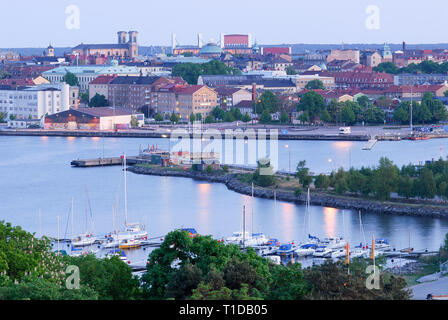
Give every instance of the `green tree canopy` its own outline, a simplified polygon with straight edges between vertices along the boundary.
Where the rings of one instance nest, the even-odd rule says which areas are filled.
[[[237,69],[231,68],[225,64],[217,60],[213,60],[206,63],[201,64],[197,63],[184,63],[178,64],[174,66],[172,72],[172,76],[176,77],[180,77],[190,84],[196,85],[200,75],[227,75],[238,74],[242,73]]]
[[[89,107],[104,107],[109,105],[108,101],[105,97],[104,95],[99,95],[98,93],[93,97],[92,98],[89,103]]]
[[[314,91],[310,91],[310,92],[305,93],[301,98],[300,102],[297,107],[297,110],[307,112],[308,115],[310,119],[310,121],[315,121],[316,118],[321,115],[321,114],[325,107],[325,102],[322,96],[318,93]]]
[[[75,74],[71,73],[72,72],[67,72],[63,78],[63,82],[64,82],[71,86],[79,86],[79,82],[78,79]]]
[[[325,89],[324,85],[322,81],[318,79],[315,79],[310,81],[306,84],[305,89],[312,90],[320,89],[323,90]]]
[[[278,111],[280,109],[281,103],[278,97],[273,92],[269,91],[265,91],[258,99],[258,100],[256,104],[256,113],[261,114],[266,110],[270,113],[274,113]]]

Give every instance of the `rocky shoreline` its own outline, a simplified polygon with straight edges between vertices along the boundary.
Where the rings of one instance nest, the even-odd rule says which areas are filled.
[[[394,203],[363,199],[343,197],[318,193],[312,193],[310,202],[313,205],[343,209],[359,210],[371,212],[379,214],[386,214],[443,218],[448,218],[448,207],[436,206],[426,204],[412,205],[401,203]],[[204,172],[182,171],[178,171],[163,169],[154,169],[146,167],[136,166],[128,168],[128,171],[138,174],[161,176],[183,177],[198,180],[225,184],[228,189],[246,195],[252,195],[252,187],[240,181],[235,174],[224,174],[220,175],[214,174],[208,174]],[[277,200],[302,204],[306,204],[306,195],[304,194],[297,196],[292,192],[280,191],[258,187],[254,187],[254,197],[270,199],[276,198]]]

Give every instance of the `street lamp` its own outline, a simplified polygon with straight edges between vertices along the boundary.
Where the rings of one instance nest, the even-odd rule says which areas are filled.
[[[286,144],[285,147],[288,151],[289,160],[289,164],[288,177],[290,177],[291,169],[291,151],[288,144]]]

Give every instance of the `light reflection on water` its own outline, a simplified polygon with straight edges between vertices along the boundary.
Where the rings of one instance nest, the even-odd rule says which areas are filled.
[[[103,156],[117,156],[124,152],[134,156],[140,147],[155,144],[162,148],[168,148],[168,139],[117,139],[42,137],[0,137],[0,220],[6,220],[27,230],[39,233],[38,209],[42,210],[42,231],[55,237],[57,230],[57,216],[61,217],[61,234],[69,236],[66,232],[68,215],[71,205],[71,198],[75,197],[75,233],[85,232],[86,195],[84,191],[87,187],[97,234],[112,231],[112,208],[118,194],[120,210],[120,221],[124,223],[123,192],[123,177],[120,167],[110,167],[83,169],[70,167],[70,160],[81,158],[93,158]],[[261,231],[284,242],[291,241],[303,241],[309,233],[321,237],[346,236],[354,246],[362,241],[358,212],[346,210],[342,220],[342,210],[310,206],[310,226],[305,218],[305,206],[250,197],[230,191],[222,184],[207,183],[181,178],[146,176],[128,173],[128,205],[129,221],[139,221],[146,225],[151,237],[161,236],[176,228],[193,227],[203,234],[210,234],[217,238],[225,238],[241,228],[243,206],[246,206],[247,224],[255,232]],[[372,151],[362,151],[363,142],[287,141],[290,146],[292,169],[299,160],[305,159],[313,172],[327,172],[337,164],[350,162],[356,166],[370,166],[376,164],[381,156],[387,156],[400,165],[412,162],[417,163],[440,154],[440,146],[447,144],[446,140],[430,140],[419,142],[378,143]],[[364,213],[362,217],[364,230],[367,239],[385,237],[399,249],[409,245],[409,229],[411,233],[411,246],[417,249],[438,249],[448,230],[448,220],[416,217],[392,216]],[[279,142],[280,167],[288,168],[289,151]],[[350,148],[350,160],[347,154],[346,148]],[[334,159],[332,163],[327,160]]]

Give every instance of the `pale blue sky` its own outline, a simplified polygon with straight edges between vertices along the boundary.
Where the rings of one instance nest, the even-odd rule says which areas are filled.
[[[379,43],[385,42],[400,43],[404,40],[408,43],[435,43],[448,42],[448,0],[427,0],[423,1],[407,0],[277,0],[134,0],[120,1],[86,0],[41,0],[37,1],[9,1],[7,6],[3,5],[0,21],[0,47],[44,47],[50,43],[54,46],[74,46],[80,43],[115,43],[117,30],[139,30],[139,45],[170,45],[171,33],[176,32],[179,44],[196,44],[197,33],[202,31],[205,42],[212,38],[219,40],[219,33],[251,33],[258,43],[265,44],[298,43]],[[80,10],[80,30],[68,30],[65,23],[67,16],[64,11],[68,5],[77,5]],[[376,5],[380,10],[380,30],[368,30],[364,24],[368,16],[365,9],[370,5]]]

